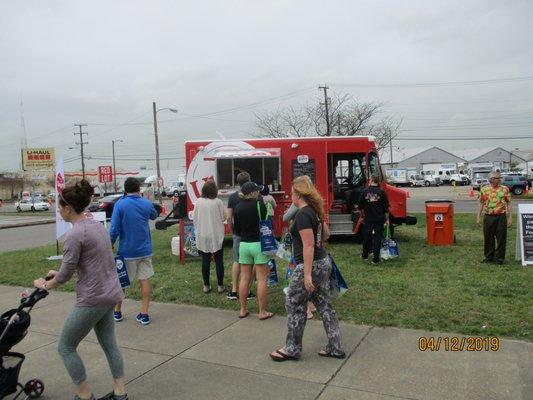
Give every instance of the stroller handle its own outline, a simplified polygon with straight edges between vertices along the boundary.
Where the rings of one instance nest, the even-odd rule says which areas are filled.
[[[49,292],[43,289],[37,288],[27,297],[21,299],[21,304],[19,307],[19,311],[25,308],[32,307],[38,302],[47,296],[48,296]]]

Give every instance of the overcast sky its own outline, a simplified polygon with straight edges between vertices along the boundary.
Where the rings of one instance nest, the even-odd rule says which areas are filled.
[[[75,123],[87,123],[86,154],[94,158],[86,162],[90,168],[111,163],[111,139],[124,140],[117,145],[117,168],[153,167],[154,160],[123,161],[127,158],[155,158],[151,104],[179,109],[179,113],[159,112],[162,168],[182,168],[183,141],[192,138],[247,137],[255,130],[255,112],[291,105],[299,106],[320,101],[319,84],[328,83],[331,93],[352,94],[359,102],[384,102],[383,114],[403,119],[401,137],[436,137],[443,141],[397,141],[393,144],[401,148],[437,145],[449,150],[497,146],[513,149],[533,149],[533,139],[488,140],[489,136],[533,136],[533,78],[510,81],[451,85],[397,86],[393,84],[464,82],[533,76],[533,1],[312,1],[72,1],[1,1],[0,17],[0,170],[16,170],[19,165],[22,98],[27,142],[30,147],[56,147],[56,154],[65,156],[67,170],[80,169],[79,150],[75,145]],[[448,141],[446,137],[482,137],[479,141]],[[206,118],[191,117],[225,111]]]

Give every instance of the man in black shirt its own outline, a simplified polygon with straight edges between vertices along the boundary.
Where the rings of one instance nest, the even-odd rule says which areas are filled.
[[[389,204],[386,193],[379,187],[380,182],[380,178],[379,174],[372,174],[370,181],[369,186],[363,190],[359,199],[359,208],[362,212],[363,224],[363,245],[362,258],[366,261],[371,250],[373,254],[373,263],[379,263],[380,259],[380,250],[384,229],[384,224],[389,225]]]

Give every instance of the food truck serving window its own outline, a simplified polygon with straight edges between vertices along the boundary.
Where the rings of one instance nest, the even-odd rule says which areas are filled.
[[[231,152],[221,152],[216,155],[217,177],[217,181],[218,185],[221,190],[228,190],[237,187],[237,175],[241,172],[247,172],[251,175],[251,180],[259,184],[270,185],[273,191],[279,191],[281,186],[280,177],[280,153],[279,149],[255,149],[251,150],[242,150]]]

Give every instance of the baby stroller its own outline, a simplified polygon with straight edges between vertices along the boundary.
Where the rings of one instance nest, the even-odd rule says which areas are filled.
[[[19,307],[8,311],[1,315],[0,320],[0,399],[1,399],[20,390],[13,399],[17,399],[23,392],[26,396],[25,399],[37,398],[41,396],[44,390],[44,383],[38,379],[33,379],[27,382],[23,385],[18,382],[19,373],[25,357],[22,353],[10,352],[10,349],[17,344],[26,336],[31,320],[29,313],[36,303],[48,295],[47,291],[40,289],[36,289],[28,296],[21,299],[21,303]]]

